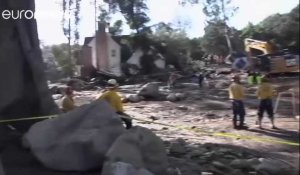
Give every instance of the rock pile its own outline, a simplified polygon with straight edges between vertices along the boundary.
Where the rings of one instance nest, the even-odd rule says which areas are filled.
[[[250,151],[239,149],[232,147],[232,148],[214,144],[193,145],[189,145],[184,139],[178,139],[174,141],[167,145],[169,152],[169,162],[173,167],[169,167],[169,174],[179,174],[175,171],[175,167],[180,168],[181,174],[198,175],[202,173],[209,173],[219,175],[246,175],[250,174],[265,175],[296,174],[297,170],[294,169],[287,164],[277,160],[265,158],[261,158],[260,155],[253,153]]]
[[[134,127],[123,134],[117,139],[108,151],[106,156],[108,161],[105,163],[102,175],[109,175],[108,172],[112,172],[113,166],[119,162],[123,162],[132,165],[137,171],[141,170],[146,169],[155,174],[165,174],[165,171],[168,165],[167,162],[167,155],[164,146],[163,141],[149,130],[145,128],[139,127]]]

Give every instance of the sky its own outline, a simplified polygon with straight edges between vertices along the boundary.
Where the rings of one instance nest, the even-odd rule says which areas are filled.
[[[201,5],[195,5],[193,6],[187,5],[183,7],[179,5],[177,0],[148,0],[148,9],[149,7],[148,15],[151,20],[149,25],[162,22],[178,24],[178,21],[190,24],[186,26],[186,31],[189,37],[199,37],[204,35],[205,17],[202,11]],[[241,30],[244,27],[250,22],[256,24],[258,23],[270,15],[277,13],[287,13],[299,4],[299,0],[232,0],[232,5],[239,7],[239,9],[235,15],[235,16],[230,19],[229,25]],[[61,0],[36,0],[36,10],[35,17],[37,20],[39,37],[43,44],[46,45],[58,44],[67,42],[66,38],[63,34],[61,22],[62,16],[62,8],[60,4]],[[80,37],[80,44],[82,44],[85,37],[93,36],[95,29],[94,9],[93,4],[94,0],[83,0],[80,15],[81,19],[79,27]],[[115,15],[112,20],[123,19],[122,15]],[[128,34],[130,31],[128,27],[124,27],[124,34]]]

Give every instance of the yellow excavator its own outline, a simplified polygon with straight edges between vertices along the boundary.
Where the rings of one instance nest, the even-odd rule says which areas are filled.
[[[247,37],[244,41],[245,47],[245,51],[246,51],[248,55],[248,59],[250,63],[250,69],[253,70],[259,71],[272,74],[283,73],[299,72],[299,55],[297,54],[292,54],[286,51],[283,51],[279,52],[276,47],[272,43],[265,41],[261,41],[248,38]]]

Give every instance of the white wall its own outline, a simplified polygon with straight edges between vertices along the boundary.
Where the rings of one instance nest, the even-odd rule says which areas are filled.
[[[115,75],[120,76],[122,75],[121,68],[121,48],[119,44],[112,39],[110,35],[109,34],[108,41],[108,69],[110,69],[106,71],[113,73]],[[114,51],[114,55],[113,53]]]
[[[91,57],[92,60],[92,64],[94,68],[95,67],[97,70],[97,64],[96,49],[96,40],[97,39],[93,38],[88,45],[89,47],[90,45],[92,53],[91,55],[92,59]]]
[[[165,67],[165,61],[162,59],[158,59],[154,61],[154,65],[155,64],[157,68],[164,69]]]
[[[141,49],[137,49],[128,60],[127,63],[129,64],[136,65],[140,68],[141,68],[140,59],[143,54],[143,51]]]

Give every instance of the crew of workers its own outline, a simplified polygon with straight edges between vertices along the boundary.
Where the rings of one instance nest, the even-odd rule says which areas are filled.
[[[233,118],[232,120],[234,129],[248,129],[244,122],[246,113],[244,105],[245,93],[244,87],[242,86],[239,75],[232,76],[232,82],[229,88],[229,97],[232,103]],[[267,112],[268,116],[271,121],[273,130],[277,128],[274,123],[274,117],[272,101],[272,97],[276,94],[272,86],[269,82],[269,80],[266,76],[262,76],[264,77],[259,78],[260,83],[257,90],[256,94],[259,100],[260,100],[258,108],[258,118],[257,123],[259,126],[259,128],[262,128],[262,121],[264,112]],[[110,79],[107,83],[106,89],[104,91],[97,99],[106,100],[115,110],[125,124],[127,129],[130,129],[132,126],[132,121],[130,118],[130,116],[125,113],[124,110],[121,97],[118,93],[118,82],[114,79]],[[73,90],[69,86],[65,91],[65,95],[63,98],[62,103],[63,111],[66,112],[70,111],[76,108],[73,97]],[[182,76],[172,72],[168,82],[169,87],[174,87],[176,80]],[[202,73],[195,75],[198,79],[198,83],[200,88],[202,87],[203,81],[206,76]],[[258,79],[256,76],[256,85]]]
[[[231,102],[232,100],[233,120],[233,127],[236,129],[247,129],[247,128],[244,124],[245,116],[246,114],[243,100],[245,99],[245,91],[243,86],[241,85],[240,78],[238,75],[234,75],[232,79],[232,83],[229,88],[229,95]],[[267,112],[269,118],[272,124],[272,129],[276,129],[276,127],[274,121],[274,115],[273,111],[272,98],[276,93],[269,81],[269,79],[265,76],[264,75],[261,79],[261,83],[258,87],[256,94],[259,100],[260,100],[258,108],[258,114],[257,112],[258,118],[257,122],[260,128],[262,128],[262,121],[264,113],[265,112]],[[237,124],[238,116],[239,118],[239,124]]]

